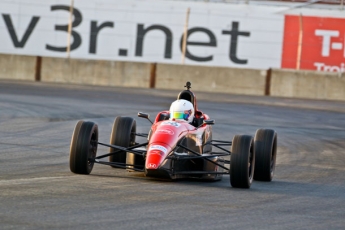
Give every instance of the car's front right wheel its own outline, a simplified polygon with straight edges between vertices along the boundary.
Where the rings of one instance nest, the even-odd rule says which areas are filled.
[[[90,174],[93,168],[94,162],[94,158],[96,157],[98,141],[98,127],[95,123],[91,122],[83,121],[79,121],[76,125],[72,136],[70,148],[70,160],[69,158],[70,169],[73,173],[80,174]]]

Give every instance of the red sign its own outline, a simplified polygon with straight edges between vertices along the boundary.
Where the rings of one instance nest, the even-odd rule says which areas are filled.
[[[289,68],[296,69],[298,65],[298,61],[300,58],[300,69],[333,72],[345,72],[345,19],[337,18],[314,17],[304,16],[298,16],[286,15],[285,17],[284,38],[283,45],[282,68]],[[302,24],[302,32],[301,34],[300,27]],[[302,39],[300,44],[299,42],[301,37]],[[300,48],[301,52],[298,51]]]

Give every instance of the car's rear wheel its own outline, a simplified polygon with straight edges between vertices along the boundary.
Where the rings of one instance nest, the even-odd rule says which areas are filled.
[[[250,188],[253,178],[255,162],[255,158],[253,140],[252,136],[242,135],[237,135],[233,137],[232,145],[230,163],[230,183],[232,187],[239,188]]]
[[[277,135],[274,130],[266,129],[260,129],[256,131],[254,142],[256,159],[255,162],[255,166],[254,179],[261,181],[272,181],[274,174],[276,161],[277,149]]]
[[[94,159],[97,153],[98,137],[98,127],[94,122],[79,121],[76,125],[72,136],[70,148],[70,157],[69,161],[70,165],[70,169],[73,173],[80,174],[90,174],[93,168],[94,163]]]
[[[114,121],[111,135],[110,139],[110,143],[111,145],[115,145],[123,147],[129,147],[135,144],[136,122],[133,118],[129,117],[116,117]],[[113,155],[109,156],[109,162],[113,162],[118,163],[125,165],[127,152],[125,151],[119,151]],[[117,151],[117,149],[110,147],[110,153]]]

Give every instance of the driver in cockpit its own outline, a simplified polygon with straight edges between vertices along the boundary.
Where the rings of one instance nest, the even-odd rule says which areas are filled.
[[[194,116],[195,114],[194,107],[191,102],[188,101],[183,99],[178,99],[171,104],[169,112],[170,112],[170,120],[180,120],[188,122],[189,124],[193,124]]]

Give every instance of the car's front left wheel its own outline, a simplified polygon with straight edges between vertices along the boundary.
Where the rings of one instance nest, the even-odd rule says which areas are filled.
[[[232,144],[230,162],[230,182],[232,187],[239,188],[250,188],[251,184],[253,180],[255,161],[254,147],[253,140],[252,136],[244,135],[235,135],[233,139]]]

